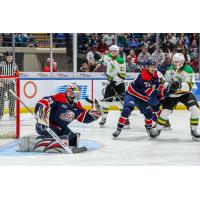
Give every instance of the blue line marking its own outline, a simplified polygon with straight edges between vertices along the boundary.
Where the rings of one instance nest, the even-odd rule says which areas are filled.
[[[0,156],[31,156],[48,155],[52,155],[52,153],[36,152],[16,152],[18,143],[19,145],[19,140],[16,141],[12,142],[11,142],[5,145],[1,146],[0,147]],[[86,146],[89,152],[90,151],[96,150],[102,147],[103,146],[95,141],[89,140],[80,140],[80,145],[78,146]],[[55,153],[54,154],[55,156]]]

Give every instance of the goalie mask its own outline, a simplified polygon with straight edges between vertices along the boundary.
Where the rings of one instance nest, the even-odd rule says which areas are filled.
[[[78,86],[79,85],[77,85],[73,83],[74,84],[70,84],[67,86],[66,95],[66,96],[72,99],[78,99],[78,98],[80,94],[80,90]]]

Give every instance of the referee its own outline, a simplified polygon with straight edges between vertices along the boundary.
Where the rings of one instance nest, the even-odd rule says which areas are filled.
[[[9,92],[9,88],[10,89],[15,92],[15,81],[16,80],[7,78],[3,79],[0,78],[0,120],[2,119],[4,112],[4,106],[6,99],[5,97],[5,93],[7,93],[9,104],[8,103],[9,109],[9,116],[11,120],[15,119],[15,101],[14,96]],[[18,68],[16,64],[13,59],[13,53],[11,52],[6,52],[4,61],[0,62],[0,75],[3,76],[18,76],[19,74]]]

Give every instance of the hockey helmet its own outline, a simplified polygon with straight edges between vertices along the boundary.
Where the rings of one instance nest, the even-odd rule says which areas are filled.
[[[116,45],[112,45],[109,47],[109,51],[119,51],[121,49]]]
[[[177,62],[181,62],[179,63],[184,64],[185,60],[185,58],[183,54],[184,53],[176,53],[173,55],[172,62],[174,64]]]
[[[67,97],[74,98],[78,98],[80,94],[80,90],[79,86],[74,83],[71,83],[73,84],[69,84],[67,87],[66,92]]]
[[[146,60],[145,60],[143,64],[145,66],[143,67],[156,66],[156,63],[155,59],[151,58]]]

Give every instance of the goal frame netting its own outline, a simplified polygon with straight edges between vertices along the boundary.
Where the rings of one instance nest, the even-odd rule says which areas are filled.
[[[6,134],[1,137],[0,135],[0,138],[7,138],[7,137],[10,138],[16,138],[16,139],[20,137],[20,101],[15,98],[15,115],[16,119],[14,120],[16,120],[15,125],[15,134],[14,134],[11,136],[8,135],[8,137]],[[20,96],[20,77],[16,76],[6,76],[0,75],[0,82],[3,78],[5,80],[10,79],[14,79],[15,81],[14,80],[15,86],[15,93],[19,98]],[[11,93],[10,95],[12,95]]]

